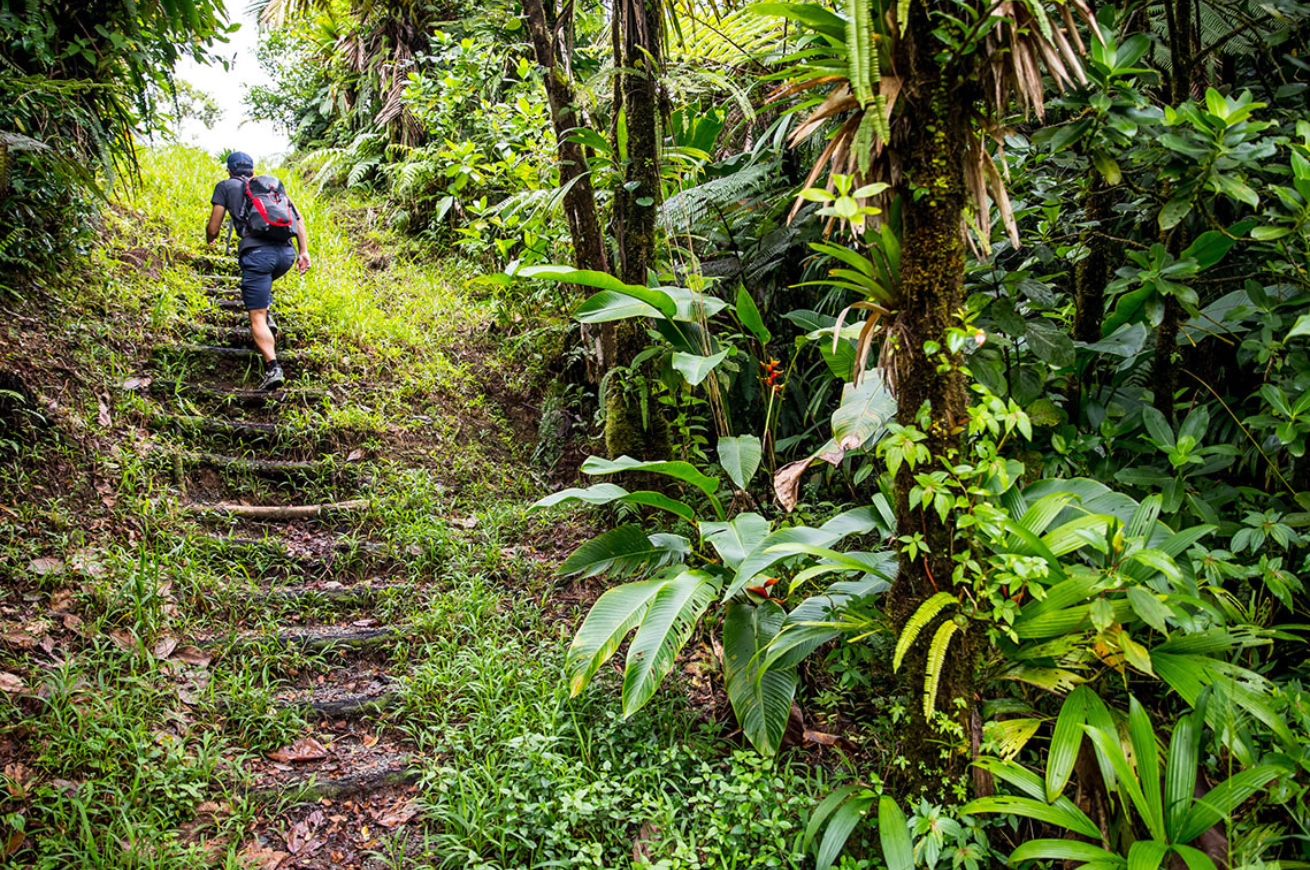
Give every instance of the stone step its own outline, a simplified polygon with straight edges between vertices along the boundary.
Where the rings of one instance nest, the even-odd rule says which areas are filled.
[[[213,327],[202,327],[199,331],[204,344],[250,348],[253,341],[252,330],[248,327],[231,328]],[[285,341],[293,336],[289,333],[283,332],[279,327],[274,326],[273,331],[280,340]]]
[[[237,442],[272,444],[279,443],[308,435],[311,430],[277,424],[227,420],[189,415],[174,415],[158,413],[151,416],[149,422],[152,428],[170,428],[187,432],[226,436]]]
[[[333,735],[320,732],[315,737],[326,751],[323,758],[278,763],[273,752],[268,758],[247,762],[248,781],[241,790],[250,798],[258,802],[278,802],[291,798],[306,801],[343,798],[416,782],[420,773],[415,767],[416,759],[411,750],[394,738],[357,732]]]
[[[239,270],[239,264],[236,256],[210,251],[206,251],[193,257],[190,263],[191,268],[196,272],[207,277],[218,276],[235,275]]]
[[[400,627],[358,628],[352,625],[320,625],[285,630],[277,634],[250,632],[194,638],[194,643],[203,648],[225,650],[229,653],[237,653],[263,647],[299,650],[312,653],[343,652],[360,653],[387,647],[405,641],[410,635],[410,630]]]
[[[152,350],[155,357],[180,355],[210,357],[231,362],[262,364],[263,358],[259,352],[249,347],[239,347],[182,343],[184,344],[159,345]],[[301,361],[299,355],[293,351],[278,351],[279,362],[293,365]]]
[[[271,391],[263,391],[251,389],[228,389],[211,387],[191,382],[166,380],[154,380],[150,386],[151,392],[157,395],[175,394],[204,399],[224,404],[233,404],[248,407],[295,404],[308,404],[332,399],[331,394],[326,390],[314,388],[287,388]]]
[[[321,476],[337,471],[353,470],[358,466],[349,466],[331,459],[305,460],[269,460],[210,453],[188,451],[173,453],[184,465],[201,466],[264,477],[287,478],[300,478]]]
[[[353,499],[339,502],[293,505],[246,505],[227,503],[186,503],[179,505],[181,511],[202,520],[241,519],[268,522],[288,522],[366,512],[372,504],[368,499]]]

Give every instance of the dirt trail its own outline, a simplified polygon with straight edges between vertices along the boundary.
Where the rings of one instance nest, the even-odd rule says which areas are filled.
[[[301,739],[233,771],[232,788],[247,792],[265,808],[242,855],[254,868],[367,867],[373,863],[360,845],[359,829],[374,825],[380,834],[399,832],[413,815],[414,756],[393,719],[385,723],[378,717],[398,705],[397,679],[387,670],[395,648],[414,636],[409,628],[371,610],[383,595],[415,592],[416,584],[401,575],[386,543],[359,539],[354,520],[369,513],[370,461],[361,449],[341,451],[339,438],[324,439],[336,447],[307,446],[298,429],[283,422],[296,409],[339,400],[330,391],[298,388],[294,322],[279,323],[278,346],[289,380],[285,388],[265,395],[249,388],[261,369],[256,355],[240,345],[249,338],[234,279],[234,258],[212,258],[197,276],[214,305],[210,322],[197,325],[194,342],[156,348],[154,377],[141,379],[141,391],[154,401],[154,426],[181,434],[189,446],[170,457],[177,513],[189,518],[189,536],[238,570],[244,584],[255,578],[258,589],[247,602],[252,613],[275,613],[274,627],[216,633],[179,638],[179,648],[198,650],[190,669],[184,660],[178,667],[179,684],[206,678],[253,652],[286,652],[294,661],[309,661],[275,703],[298,710],[311,725]],[[191,371],[213,372],[210,378],[182,381],[166,378],[168,360],[206,359]],[[286,485],[233,491],[232,476]],[[299,487],[306,479],[320,486]]]

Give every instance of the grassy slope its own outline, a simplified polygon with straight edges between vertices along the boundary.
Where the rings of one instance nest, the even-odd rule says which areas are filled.
[[[404,575],[413,587],[381,603],[384,616],[417,624],[421,642],[389,652],[387,665],[402,677],[404,704],[380,723],[421,750],[420,816],[407,839],[360,832],[361,844],[378,852],[378,867],[627,867],[638,849],[659,867],[795,866],[803,813],[826,787],[820,772],[801,762],[771,767],[723,740],[721,728],[701,723],[677,689],[666,690],[634,721],[618,718],[613,678],[570,701],[560,678],[563,652],[577,609],[558,602],[547,564],[578,532],[525,513],[536,486],[522,458],[529,450],[505,424],[483,384],[509,370],[491,343],[474,341],[489,313],[462,290],[458,270],[403,262],[375,272],[364,263],[380,246],[353,228],[367,209],[286,178],[312,229],[316,266],[308,276],[280,281],[276,305],[314,362],[304,379],[355,399],[340,410],[310,408],[299,421],[332,441],[359,446],[381,460],[369,493],[374,506],[353,532],[405,554]],[[25,428],[18,457],[0,469],[0,562],[13,566],[4,603],[5,629],[50,638],[51,653],[21,638],[0,651],[0,669],[24,681],[24,691],[0,696],[0,756],[9,788],[1,806],[21,865],[45,867],[194,867],[199,854],[236,868],[253,827],[275,825],[281,808],[255,805],[233,789],[243,758],[271,750],[304,732],[305,722],[270,703],[297,673],[322,665],[266,650],[213,666],[208,682],[186,686],[149,652],[159,641],[263,623],[276,629],[288,615],[241,605],[254,577],[191,546],[171,508],[173,480],[155,457],[172,442],[147,428],[149,403],[116,386],[141,373],[154,343],[187,335],[207,306],[183,261],[196,248],[218,164],[200,152],[174,150],[147,156],[143,185],[125,213],[109,218],[115,236],[85,275],[68,277],[51,298],[24,310],[43,314],[32,328],[82,385],[65,390],[47,428]],[[27,365],[29,384],[44,397],[59,390],[60,372],[14,350],[8,365]],[[37,573],[32,561],[57,559],[61,573]]]

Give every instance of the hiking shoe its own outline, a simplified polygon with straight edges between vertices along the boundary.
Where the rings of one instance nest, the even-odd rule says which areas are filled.
[[[281,386],[285,383],[285,379],[282,369],[278,363],[275,361],[267,367],[265,376],[259,388],[262,391],[271,391]]]

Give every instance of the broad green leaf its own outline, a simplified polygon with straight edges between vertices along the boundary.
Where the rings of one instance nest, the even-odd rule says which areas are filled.
[[[1131,695],[1128,724],[1138,778],[1145,803],[1137,808],[1145,823],[1156,839],[1165,840],[1167,836],[1165,831],[1161,776],[1157,743],[1150,717],[1144,707]]]
[[[1286,337],[1290,338],[1299,336],[1310,335],[1310,315],[1301,315],[1288,333]]]
[[[758,751],[765,755],[774,755],[785,732],[795,691],[799,681],[795,668],[765,669],[763,653],[784,625],[787,613],[776,602],[767,601],[758,606],[737,602],[730,603],[725,616],[723,639],[724,672],[726,688],[735,713],[744,733]]]
[[[1177,837],[1195,794],[1203,714],[1195,711],[1179,719],[1171,736],[1165,775],[1164,804],[1165,808],[1165,828],[1171,842],[1178,842]]]
[[[661,318],[661,313],[656,308],[637,298],[611,291],[602,291],[589,297],[574,311],[574,318],[582,323],[602,323],[641,317]]]
[[[701,472],[688,462],[680,461],[640,461],[624,455],[613,461],[593,456],[588,458],[583,464],[581,470],[588,475],[604,475],[634,471],[640,471],[668,476],[689,483],[702,491],[708,496],[713,497],[717,491],[720,483],[718,478],[707,475]]]
[[[738,514],[732,521],[722,522],[704,522],[700,524],[700,530],[704,538],[709,541],[723,560],[725,566],[734,570],[738,568],[742,562],[770,533],[770,524],[768,520],[753,512]]]
[[[1209,855],[1194,847],[1175,843],[1174,850],[1183,860],[1188,870],[1217,870],[1216,865]]]
[[[842,535],[805,526],[798,526],[781,529],[772,533],[757,545],[738,567],[735,577],[725,590],[723,598],[726,601],[734,596],[753,579],[771,566],[788,557],[785,553],[771,552],[772,548],[780,544],[789,543],[803,543],[826,547],[841,539]]]
[[[772,337],[750,292],[743,285],[739,287],[736,304],[736,313],[743,324],[762,344],[767,345]]]
[[[1220,262],[1232,247],[1236,239],[1226,233],[1216,230],[1212,230],[1201,234],[1182,252],[1180,259],[1191,258],[1196,259],[1199,270],[1204,270]]]
[[[1241,804],[1261,791],[1270,782],[1282,773],[1281,768],[1271,765],[1263,765],[1245,770],[1233,775],[1196,800],[1182,821],[1176,841],[1182,843],[1190,842],[1207,830],[1233,814]]]
[[[1089,862],[1104,862],[1120,865],[1125,863],[1123,858],[1097,845],[1076,840],[1064,839],[1035,839],[1023,843],[1012,852],[1007,862],[1008,866],[1016,866],[1021,862],[1033,860],[1069,861],[1084,863]]]
[[[695,512],[690,506],[657,492],[649,491],[630,492],[619,486],[612,484],[599,484],[586,488],[568,488],[541,499],[532,506],[532,511],[563,503],[580,501],[595,505],[605,504],[620,501],[650,506],[668,511],[690,522],[695,522]]]
[[[840,855],[852,831],[865,817],[876,801],[872,796],[859,796],[847,800],[837,809],[828,825],[816,857],[816,870],[829,870]]]
[[[1045,776],[1045,798],[1050,803],[1061,795],[1072,773],[1083,738],[1083,726],[1086,721],[1086,706],[1085,695],[1091,692],[1089,688],[1082,685],[1069,694],[1062,706],[1055,724],[1049,751]]]
[[[618,648],[626,636],[641,620],[651,601],[667,581],[663,579],[653,579],[623,585],[606,591],[594,604],[574,638],[567,653],[565,670],[569,683],[571,696],[578,695],[602,666]]]
[[[809,849],[826,819],[842,804],[856,792],[862,789],[860,785],[853,784],[840,787],[829,793],[811,813],[802,842],[802,848]]]
[[[762,460],[762,445],[759,438],[753,435],[745,435],[736,437],[723,437],[718,440],[717,451],[720,464],[738,489],[745,489],[757,471]]]
[[[1138,840],[1131,844],[1127,859],[1127,870],[1158,870],[1161,864],[1169,853],[1170,847],[1166,842],[1155,840]]]
[[[565,283],[591,287],[601,290],[618,293],[638,299],[649,305],[666,317],[673,317],[677,310],[674,301],[664,292],[637,285],[628,284],[607,273],[593,270],[580,270],[567,266],[550,264],[526,267],[518,271],[518,276],[528,278],[541,278]]]
[[[585,578],[608,572],[620,575],[637,573],[663,563],[676,554],[664,547],[635,524],[627,524],[606,532],[579,547],[556,570],[560,576],[578,575]]]
[[[880,843],[883,851],[883,858],[889,870],[915,870],[915,862],[911,832],[907,819],[894,798],[884,794],[879,801],[878,823]]]
[[[1171,229],[1179,223],[1191,210],[1193,205],[1191,199],[1174,199],[1165,204],[1161,209],[1158,218],[1158,222],[1161,228],[1166,230]]]
[[[1071,802],[1063,797],[1055,806],[1032,798],[1012,796],[996,796],[972,800],[961,809],[964,814],[991,812],[1016,815],[1059,826],[1099,841],[1101,836],[1099,828]]]
[[[630,717],[648,702],[673,666],[675,658],[691,635],[696,623],[717,595],[717,580],[705,571],[694,570],[685,572],[663,584],[657,591],[640,620],[640,624],[628,651],[622,691],[622,704],[625,717]]]
[[[678,352],[673,353],[672,367],[682,375],[689,385],[696,386],[700,385],[727,356],[730,350],[726,348],[720,352],[707,356],[695,355]]]
[[[1075,349],[1072,338],[1048,319],[1039,317],[1028,321],[1025,342],[1037,357],[1055,368],[1062,368],[1072,365],[1075,360]]]
[[[1145,587],[1131,586],[1127,588],[1127,598],[1134,612],[1145,622],[1160,633],[1167,633],[1167,619],[1172,615],[1170,610],[1162,603],[1157,595]]]
[[[886,424],[896,416],[897,404],[883,379],[875,373],[868,373],[857,387],[847,384],[843,387],[843,397],[840,405],[832,416],[833,436],[843,450],[854,450],[867,446],[877,435],[885,430]]]

